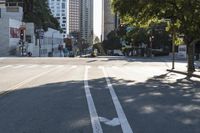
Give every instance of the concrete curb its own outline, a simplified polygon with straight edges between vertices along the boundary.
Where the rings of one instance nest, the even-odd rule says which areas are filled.
[[[182,74],[188,76],[199,78],[200,78],[200,75],[194,74],[190,74],[186,72],[180,71],[169,69],[167,69],[167,71],[175,73]]]
[[[2,97],[12,92],[14,92],[14,90],[10,91],[6,91],[0,92],[0,97]]]

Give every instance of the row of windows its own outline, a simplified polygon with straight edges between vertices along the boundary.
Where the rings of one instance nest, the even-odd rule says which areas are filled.
[[[51,0],[51,2],[56,2],[54,1],[60,2],[61,1],[66,2],[66,0]]]

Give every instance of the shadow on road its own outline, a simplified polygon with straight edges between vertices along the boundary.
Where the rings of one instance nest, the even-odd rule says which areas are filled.
[[[179,80],[175,82],[170,82],[170,73],[148,79],[146,82],[129,85],[127,84],[134,81],[117,80],[115,77],[110,78],[114,88],[119,98],[128,120],[133,129],[137,133],[199,133],[200,131],[200,83],[187,78]],[[87,103],[85,96],[83,81],[69,81],[65,82],[47,84],[30,88],[26,88],[12,92],[6,95],[0,97],[0,132],[5,133],[81,133],[92,133]],[[106,80],[102,78],[100,79],[89,80],[92,94],[101,94],[102,90],[106,90],[106,84],[98,88],[98,84],[103,84]],[[104,101],[99,103],[103,107],[102,110],[110,110],[104,105],[107,100],[106,98],[98,99]]]

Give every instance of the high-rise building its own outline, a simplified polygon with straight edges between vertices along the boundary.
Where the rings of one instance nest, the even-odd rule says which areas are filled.
[[[92,43],[93,33],[93,0],[81,0],[81,19],[80,23],[81,21],[80,25],[81,33],[81,38],[85,40],[86,42],[91,44]]]
[[[69,0],[69,6],[68,4],[69,11],[68,18],[67,18],[69,23],[68,28],[69,26],[69,33],[67,33],[77,39],[81,38],[80,37],[80,13],[81,9],[80,4],[80,0]]]
[[[104,38],[106,39],[108,34],[113,30],[117,28],[120,23],[119,21],[119,17],[118,15],[113,13],[112,10],[111,5],[111,1],[109,0],[104,0],[104,14],[103,12],[104,16]]]
[[[68,3],[69,5],[69,0],[48,0],[49,7],[54,17],[58,19],[56,20],[58,20],[63,31],[63,37],[67,37],[67,33],[69,33],[68,22],[67,23],[68,17],[67,19],[69,11],[68,5],[69,7]]]

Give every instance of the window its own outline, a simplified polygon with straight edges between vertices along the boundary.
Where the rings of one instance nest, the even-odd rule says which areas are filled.
[[[62,3],[62,8],[65,8],[65,3]]]

